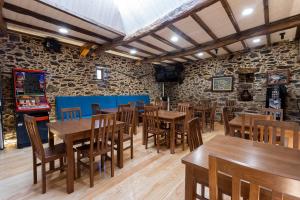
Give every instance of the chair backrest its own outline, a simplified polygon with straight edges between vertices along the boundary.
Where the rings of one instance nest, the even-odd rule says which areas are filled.
[[[25,126],[30,140],[33,152],[33,153],[37,155],[41,160],[44,159],[45,154],[44,150],[40,136],[37,125],[35,117],[25,114],[24,117]]]
[[[109,144],[109,141],[110,135],[112,139],[115,132],[116,120],[116,114],[114,113],[112,114],[105,114],[93,115],[91,119],[91,131],[90,144],[94,144],[95,145],[90,145],[90,151],[89,153],[91,158],[95,152],[98,153],[106,151],[110,148],[109,145],[113,146],[114,144],[113,145],[114,139],[110,140],[112,144]]]
[[[214,122],[216,112],[217,102],[214,102],[212,105],[210,115],[211,121]]]
[[[187,112],[187,111],[191,106],[191,104],[189,103],[178,103],[177,110],[179,112]]]
[[[125,107],[130,107],[130,104],[119,104],[118,107],[118,112],[121,112],[121,109]]]
[[[225,135],[229,135],[231,134],[230,132],[229,117],[229,112],[228,107],[223,107],[223,113],[222,111],[223,116],[224,126]]]
[[[144,106],[144,117],[145,121],[144,119],[145,124],[142,124],[146,126],[146,130],[151,129],[151,130],[155,130],[159,128],[158,111],[159,110],[157,106]]]
[[[134,123],[136,109],[133,107],[122,107],[120,113],[120,121],[125,122],[125,133],[127,134],[131,134],[129,133],[130,127],[133,127]]]
[[[268,115],[272,115],[274,120],[277,120],[279,118],[280,121],[283,121],[283,109],[266,108],[263,108],[263,110],[264,114]]]
[[[67,120],[71,120],[80,119],[82,116],[80,107],[76,107],[72,108],[62,108],[61,111],[61,119],[62,121]]]
[[[161,99],[158,97],[156,97],[154,101],[154,105],[156,106],[160,106],[161,104]]]
[[[236,100],[231,100],[227,99],[225,103],[225,106],[228,107],[234,107],[236,104]]]
[[[209,196],[211,200],[215,200],[222,199],[219,192],[218,183],[218,172],[232,176],[232,200],[240,200],[241,190],[241,181],[250,183],[249,199],[253,200],[257,199],[258,200],[260,196],[260,188],[262,187],[272,191],[272,199],[285,199],[284,197],[287,195],[294,196],[300,198],[300,181],[292,179],[278,175],[272,174],[270,169],[270,173],[265,172],[255,169],[249,167],[241,164],[237,162],[226,160],[215,156],[209,155]]]
[[[281,146],[284,146],[285,138],[288,130],[292,133],[293,141],[293,148],[298,149],[299,149],[299,127],[298,123],[294,122],[279,121],[261,120],[256,120],[254,123],[254,133],[253,140],[258,141],[258,140],[265,143],[276,144],[277,144],[277,139],[279,138],[280,139],[278,144]]]
[[[188,136],[188,142],[190,150],[191,151],[192,151],[197,148],[203,144],[202,136],[200,124],[200,119],[198,117],[191,119],[188,123],[188,132],[187,130]]]
[[[252,140],[253,140],[253,134],[254,122],[257,120],[271,120],[274,118],[270,115],[253,114],[249,113],[244,113],[241,115],[242,119],[241,136],[241,137],[245,139],[246,133],[245,135],[246,127],[249,127],[249,139]]]
[[[137,103],[133,102],[129,102],[127,103],[131,106],[129,107],[135,107],[135,104]]]
[[[101,108],[99,104],[93,103],[92,105],[91,103],[92,111],[92,115],[102,114],[101,113]]]
[[[200,100],[200,106],[207,108],[209,108],[211,103],[211,100],[207,99],[204,99]]]
[[[190,106],[185,112],[186,113],[184,123],[184,131],[187,132],[188,128],[188,122],[194,118],[194,108]]]

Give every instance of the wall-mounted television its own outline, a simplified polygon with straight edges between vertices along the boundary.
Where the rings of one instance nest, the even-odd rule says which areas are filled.
[[[157,82],[175,82],[182,83],[184,79],[184,68],[182,64],[175,64],[173,65],[169,65],[165,66],[161,65],[154,65],[155,71],[155,78]]]

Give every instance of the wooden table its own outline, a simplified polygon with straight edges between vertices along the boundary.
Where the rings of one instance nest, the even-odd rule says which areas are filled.
[[[195,199],[196,187],[197,183],[199,183],[208,186],[209,181],[208,176],[208,154],[215,154],[224,159],[229,159],[240,162],[250,167],[266,172],[272,171],[273,174],[280,175],[284,177],[292,178],[300,181],[300,151],[294,149],[273,145],[260,143],[234,137],[217,135],[211,140],[195,150],[183,158],[182,161],[186,166],[185,191],[185,200]],[[219,174],[219,187],[223,194],[231,195],[231,178],[225,175]],[[248,199],[249,191],[249,184],[242,182],[242,196]],[[267,199],[271,198],[270,192],[266,191],[262,191],[262,198]]]
[[[77,141],[83,139],[89,139],[91,130],[91,119],[90,118],[86,119],[75,120],[61,121],[53,122],[46,124],[49,128],[49,146],[54,146],[54,133],[58,137],[64,140],[66,145],[67,161],[67,193],[72,193],[74,190],[74,154],[73,145],[74,141]],[[118,135],[118,139],[119,143],[117,144],[118,148],[117,153],[117,163],[118,167],[123,168],[123,131],[124,123],[117,120],[116,125],[116,132]]]
[[[185,117],[186,113],[182,112],[172,111],[159,110],[158,112],[158,116],[159,120],[167,122],[169,122],[171,127],[170,132],[170,150],[171,154],[174,154],[175,152],[175,133],[176,129],[175,128],[175,124],[185,119]],[[143,144],[145,144],[146,134],[144,122],[144,116],[143,118]]]

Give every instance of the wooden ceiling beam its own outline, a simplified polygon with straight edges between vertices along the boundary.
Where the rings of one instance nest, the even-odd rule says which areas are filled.
[[[142,58],[146,58],[146,56],[137,55],[133,55],[128,52],[118,49],[115,48],[110,51],[113,51],[117,52],[123,54],[124,54],[128,56],[139,58],[141,59]]]
[[[123,44],[127,44],[131,42],[146,36],[154,33],[168,26],[169,25],[174,23],[189,16],[192,13],[194,13],[206,8],[214,4],[220,0],[208,0],[200,2],[201,1],[195,0],[196,4],[191,7],[191,9],[185,11],[181,11],[185,8],[191,5],[191,2],[182,5],[182,6],[167,14],[163,17],[159,19],[151,25],[146,28],[143,30],[138,31],[137,34],[128,37],[123,40],[116,41],[112,43],[105,45],[104,45],[97,50],[99,52],[107,50],[117,46],[122,46]]]
[[[300,38],[300,26],[298,26],[296,30],[295,40],[299,40]]]
[[[140,39],[139,39],[134,42],[137,42],[141,44],[150,48],[154,49],[163,53],[166,53],[167,51],[163,49],[148,42],[144,41]]]
[[[53,34],[62,36],[63,37],[71,39],[85,43],[89,43],[98,45],[102,45],[88,40],[82,39],[84,38],[79,38],[74,36],[63,34],[57,31],[55,31],[48,29],[36,26],[13,20],[6,18],[5,17],[5,21],[8,23],[9,23],[23,27],[32,29],[44,32]]]
[[[20,7],[16,5],[5,2],[4,4],[4,8],[6,9],[20,14],[29,16],[45,22],[53,24],[60,27],[64,27],[71,30],[90,36],[103,40],[106,42],[113,42],[113,39],[107,37],[88,30],[73,25],[44,15],[40,14],[24,8]]]
[[[269,24],[270,23],[269,18],[269,1],[267,0],[263,0],[264,14],[265,24]],[[271,44],[271,39],[270,34],[265,35],[267,36],[267,45],[270,46]]]
[[[167,44],[167,45],[172,47],[176,49],[183,49],[181,47],[163,38],[157,34],[156,33],[152,33],[151,36],[156,39],[163,43]]]
[[[180,57],[180,58],[190,62],[194,62],[195,60],[185,57]]]
[[[299,14],[287,18],[272,22],[267,25],[266,24],[256,27],[242,31],[239,33],[235,33],[225,37],[221,38],[220,39],[216,41],[212,41],[204,43],[192,48],[187,49],[183,51],[175,51],[162,56],[158,56],[144,60],[144,62],[151,62],[164,60],[176,57],[184,56],[194,54],[201,51],[205,51],[218,48],[225,46],[244,40],[254,37],[269,34],[298,26],[300,26],[300,14]]]
[[[158,54],[155,54],[146,50],[140,49],[142,48],[135,47],[131,45],[127,44],[128,45],[123,45],[123,47],[125,47],[129,49],[135,49],[139,52],[153,56],[156,56]]]
[[[172,24],[171,24],[167,27],[177,35],[181,37],[190,43],[195,46],[199,45],[199,43],[197,42],[182,31],[176,27]]]
[[[7,25],[3,17],[3,11],[2,13],[4,2],[4,0],[0,0],[0,35],[5,35],[7,32]]]

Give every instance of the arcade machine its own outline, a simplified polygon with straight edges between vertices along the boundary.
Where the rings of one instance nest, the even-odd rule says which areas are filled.
[[[16,68],[13,70],[14,86],[15,108],[16,123],[17,143],[18,148],[26,147],[31,145],[26,128],[24,122],[24,113],[36,117],[38,127],[41,139],[43,143],[48,142],[48,130],[46,125],[49,121],[49,112],[51,108],[46,96],[46,72],[41,70],[32,70]]]
[[[286,104],[287,89],[286,86],[282,85],[275,85],[267,88],[266,99],[266,108],[283,109],[285,114]],[[280,119],[280,114],[278,113],[276,118]]]

